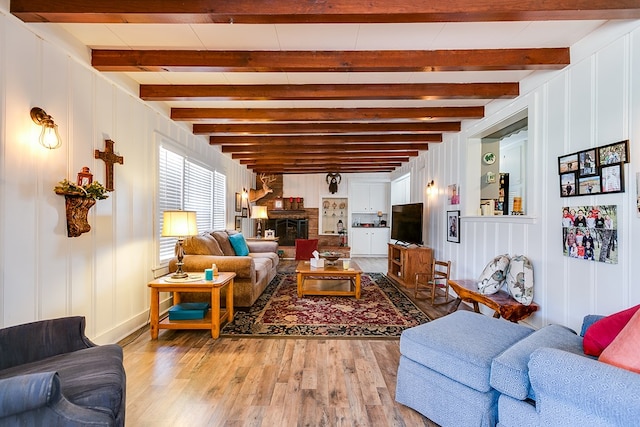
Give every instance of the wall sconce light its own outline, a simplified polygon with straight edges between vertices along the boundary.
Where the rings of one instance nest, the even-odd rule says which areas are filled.
[[[430,194],[433,190],[435,186],[434,180],[430,180],[432,181],[428,182],[426,188],[427,194]]]
[[[39,143],[44,147],[50,149],[58,149],[61,145],[61,139],[58,130],[58,126],[54,123],[53,118],[42,109],[38,107],[31,108],[30,114],[33,121],[38,125],[42,127],[42,130],[39,137]]]

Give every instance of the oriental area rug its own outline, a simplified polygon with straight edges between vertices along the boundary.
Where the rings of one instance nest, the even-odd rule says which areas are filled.
[[[287,274],[279,273],[271,282],[253,306],[247,311],[235,311],[234,321],[224,326],[221,331],[221,336],[248,336],[265,337],[269,336],[296,337],[344,337],[397,338],[406,329],[429,321],[428,317],[381,273],[363,273],[361,283],[361,299],[347,296],[306,296],[298,298],[297,293],[296,276],[292,273]]]

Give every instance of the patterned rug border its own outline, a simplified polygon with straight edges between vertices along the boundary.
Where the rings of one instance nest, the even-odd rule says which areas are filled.
[[[371,278],[389,300],[404,316],[412,318],[416,324],[411,326],[379,325],[281,325],[266,326],[266,331],[256,331],[256,321],[261,318],[275,292],[287,276],[291,276],[295,273],[278,273],[253,305],[246,311],[237,310],[234,314],[234,321],[223,326],[220,335],[224,337],[289,338],[350,338],[395,339],[399,338],[402,331],[410,327],[425,323],[431,320],[422,310],[391,281],[383,273],[363,273]]]

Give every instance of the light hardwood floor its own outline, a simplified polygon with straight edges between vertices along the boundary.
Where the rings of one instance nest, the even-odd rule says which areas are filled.
[[[150,340],[148,327],[122,342],[127,380],[127,397],[126,422],[127,426],[347,426],[438,426],[416,412],[394,401],[399,351],[399,339],[291,339],[221,338],[214,341],[206,331],[184,331],[162,330],[157,341]],[[361,258],[356,260],[365,272],[386,272],[386,258]],[[446,305],[435,308],[420,300],[417,305],[430,307],[425,311],[432,319],[446,313]],[[282,262],[282,269],[291,268],[290,261]]]

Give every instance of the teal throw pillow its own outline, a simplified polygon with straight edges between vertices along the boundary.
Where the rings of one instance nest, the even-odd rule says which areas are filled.
[[[249,250],[243,235],[242,233],[237,233],[235,234],[229,235],[229,240],[237,256],[246,256],[249,254]]]

